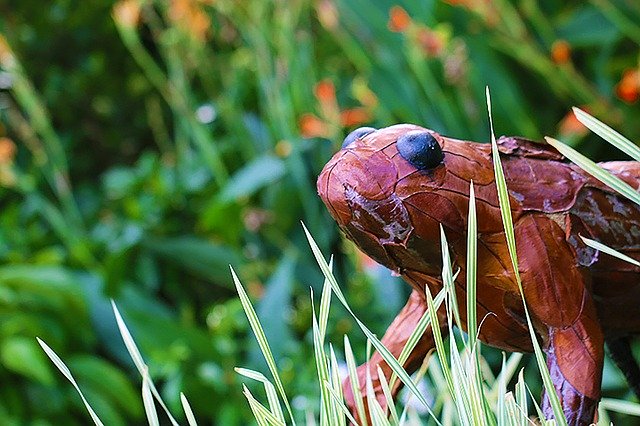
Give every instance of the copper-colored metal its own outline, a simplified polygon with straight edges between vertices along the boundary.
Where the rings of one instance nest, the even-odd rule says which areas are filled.
[[[509,351],[531,352],[532,347],[504,236],[495,183],[490,145],[454,140],[418,126],[401,124],[367,134],[336,153],[323,170],[318,180],[318,191],[327,208],[345,234],[372,258],[403,277],[415,289],[412,297],[385,334],[383,341],[397,357],[425,308],[424,295],[426,285],[434,295],[441,289],[441,258],[439,224],[444,226],[455,268],[461,269],[455,285],[462,321],[466,324],[465,261],[469,184],[473,179],[477,204],[478,228],[477,321],[483,321],[479,336],[486,344]],[[617,343],[609,349],[628,363],[625,373],[632,381],[638,365],[627,358],[629,351],[614,350],[629,336],[640,333],[640,269],[588,247],[582,242],[580,235],[595,239],[640,261],[640,207],[623,198],[566,160],[553,147],[518,138],[504,137],[498,141],[509,192],[523,287],[536,331],[543,343],[552,377],[570,425],[584,425],[592,423],[600,394],[605,341]],[[431,170],[418,170],[399,154],[395,144],[398,138],[410,131],[428,131],[437,141],[444,155],[443,163]],[[609,162],[601,165],[636,188],[640,187],[640,162]],[[434,345],[432,332],[428,330],[405,367],[411,373]],[[390,370],[377,354],[358,371],[363,386],[367,368],[379,363],[386,375]],[[370,368],[375,387],[379,385],[376,368]],[[344,392],[353,408],[352,394],[347,385]],[[545,416],[553,416],[548,403],[544,403]]]

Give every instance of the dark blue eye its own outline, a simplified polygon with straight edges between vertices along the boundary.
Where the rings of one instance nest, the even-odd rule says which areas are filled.
[[[357,139],[363,138],[365,136],[377,130],[377,129],[370,127],[361,127],[351,132],[344,140],[341,148],[345,148],[355,141]]]
[[[401,156],[416,168],[422,170],[432,169],[438,166],[444,160],[444,155],[438,143],[432,134],[428,132],[418,130],[409,132],[398,138],[396,145]]]

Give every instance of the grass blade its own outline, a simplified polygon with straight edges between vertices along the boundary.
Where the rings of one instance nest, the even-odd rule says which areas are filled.
[[[37,341],[44,351],[54,364],[73,386],[80,396],[95,425],[99,426],[103,426],[102,422],[99,418],[86,399],[65,363],[61,359],[46,343],[36,336]]]
[[[358,425],[358,423],[350,412],[344,404],[343,400],[340,395],[339,395],[333,390],[328,382],[325,382],[325,386],[334,401],[335,405],[340,408],[342,412],[350,422],[354,425]]]
[[[261,373],[253,370],[242,368],[235,368],[234,370],[239,374],[243,376],[263,383],[269,404],[271,413],[277,418],[284,423],[285,421],[284,416],[279,403],[277,393],[272,383]]]
[[[370,370],[367,370],[366,383],[367,405],[368,403],[369,412],[371,420],[373,426],[389,426],[389,423],[378,401],[377,400],[375,392],[373,388]]]
[[[119,311],[113,299],[111,302],[119,331],[127,349],[136,367],[143,378],[148,374],[148,368],[143,359],[138,348]],[[147,380],[150,391],[164,410],[173,426],[179,426],[162,399],[152,380],[148,376]]]
[[[325,277],[325,281],[324,281],[319,312],[319,324],[320,340],[323,344],[326,333],[327,325],[330,307],[331,295],[331,286]],[[329,267],[332,271],[333,262],[333,258],[331,258],[329,262]]]
[[[332,345],[330,343],[330,376],[331,380],[330,383],[334,390],[337,396],[343,401],[342,385],[339,372],[339,367],[335,353]],[[338,414],[343,410],[338,406],[333,398],[331,398],[332,409],[335,414],[335,418],[334,420],[336,425],[343,426],[345,425],[345,417]]]
[[[557,423],[562,426],[566,426],[567,424],[559,399],[549,373],[542,350],[536,336],[530,316],[527,304],[525,298],[518,267],[515,238],[507,187],[493,128],[493,123],[491,111],[491,100],[488,86],[486,90],[487,103],[491,132],[492,155],[494,164],[494,170],[500,207],[507,244],[515,276],[523,303],[523,305],[538,367],[543,380],[545,390],[549,398],[554,414]]]
[[[524,381],[523,370],[522,368],[519,373],[518,380],[515,389],[516,405],[519,413],[519,417],[518,424],[523,425],[527,424],[528,420],[527,400],[527,396],[526,385]]]
[[[572,109],[577,119],[588,128],[599,136],[637,161],[640,161],[640,148],[635,144],[621,134],[597,119],[584,111],[574,106]]]
[[[381,387],[386,401],[387,407],[390,413],[393,425],[399,425],[399,420],[396,409],[391,390],[383,372],[378,364],[377,369],[378,377],[380,381]]]
[[[393,355],[364,324],[360,321],[351,308],[330,269],[318,246],[306,227],[303,222],[302,226],[306,235],[314,255],[322,272],[329,282],[333,291],[338,299],[356,321],[359,327],[389,366],[398,376],[409,390],[423,403],[429,413],[436,423],[440,423],[424,398],[403,367]]]
[[[601,243],[591,239],[581,236],[581,238],[585,244],[595,249],[627,262],[635,265],[640,267],[640,262],[620,252]]]
[[[233,268],[230,267],[232,277],[241,301],[242,306],[248,319],[253,332],[258,342],[259,346],[274,380],[277,389],[284,403],[289,415],[292,424],[295,425],[295,420],[282,383],[278,373],[276,364],[266,337],[262,327],[255,311],[248,296],[238,278]]]
[[[574,149],[553,138],[545,137],[545,140],[562,154],[592,176],[603,183],[616,191],[628,199],[640,205],[640,194],[628,184],[619,178],[603,168]]]
[[[148,422],[150,426],[159,426],[159,422],[153,396],[150,389],[150,379],[146,369],[143,375],[142,390],[142,395],[144,408],[147,418]]]
[[[629,415],[634,416],[640,416],[640,404],[632,402],[608,398],[602,398],[600,402],[601,407],[607,410]]]
[[[280,421],[272,415],[272,413],[268,410],[261,404],[255,399],[247,387],[243,384],[243,393],[247,399],[249,403],[251,409],[257,422],[261,426],[275,425],[278,426],[285,426],[285,423]]]
[[[181,404],[182,404],[187,420],[189,426],[197,426],[197,423],[194,415],[190,405],[185,395],[181,391],[180,396]]]
[[[337,283],[336,279],[331,272],[327,263],[315,241],[304,224],[302,224],[303,228],[316,260],[325,276],[331,285],[333,291],[338,299],[352,316],[375,348],[382,357],[392,369],[399,377],[405,385],[425,406],[436,423],[441,424],[431,409],[424,397],[413,382],[408,374],[391,353],[367,327],[359,320],[350,307]]]
[[[359,382],[359,378],[357,373],[357,369],[355,360],[347,334],[344,338],[345,357],[347,364],[351,388],[356,406],[358,416],[361,420],[363,426],[368,426],[368,424],[361,391],[361,386]]]
[[[402,365],[404,365],[410,354],[413,350],[426,331],[428,326],[431,324],[431,318],[428,311],[426,311],[418,322],[415,328],[409,337],[398,358],[398,362]],[[434,304],[437,310],[444,300],[446,293],[444,289],[438,293],[434,299]],[[393,388],[397,379],[397,375],[393,373],[389,381],[390,388]]]
[[[316,320],[315,308],[312,308],[312,323],[315,361],[318,378],[318,382],[320,385],[321,400],[320,423],[322,426],[331,424],[334,419],[331,410],[332,403],[331,402],[330,397],[323,383],[329,380],[329,374],[327,361],[322,342],[321,342],[317,319]],[[313,303],[313,294],[312,296],[312,305]]]

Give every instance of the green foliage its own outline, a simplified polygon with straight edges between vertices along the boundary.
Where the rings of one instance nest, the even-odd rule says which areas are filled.
[[[124,378],[135,373],[112,316],[108,298],[113,296],[126,318],[148,363],[150,376],[174,413],[181,407],[181,389],[200,418],[223,424],[244,424],[251,416],[233,366],[245,365],[254,369],[263,366],[226,268],[233,263],[260,316],[279,314],[264,324],[286,390],[303,404],[318,395],[312,345],[314,309],[308,297],[309,284],[319,293],[322,276],[304,246],[305,236],[298,222],[302,217],[323,251],[336,253],[334,270],[355,313],[374,330],[382,330],[396,312],[391,300],[402,301],[406,288],[369,266],[342,240],[314,191],[315,178],[346,133],[361,124],[385,126],[395,122],[414,122],[455,137],[487,141],[483,87],[491,85],[494,95],[494,117],[501,132],[535,138],[553,134],[596,159],[619,157],[565,117],[569,105],[579,105],[611,124],[632,140],[640,138],[640,122],[635,118],[634,89],[623,76],[637,69],[639,8],[630,2],[603,0],[589,2],[530,1],[398,2],[412,18],[403,25],[394,2],[383,0],[206,1],[186,0],[72,2],[59,0],[44,9],[39,1],[23,0],[3,10],[0,20],[0,376],[0,423],[82,424],[87,420],[74,392],[60,391],[59,380],[33,343],[38,335],[65,359],[99,415],[108,424],[144,422],[143,401],[129,399],[136,390]],[[356,327],[339,308],[317,324],[327,340],[337,342]],[[366,338],[358,334],[350,339],[356,354],[364,353]],[[626,388],[614,377],[608,391],[623,397]],[[90,372],[98,367],[106,375],[100,383]],[[487,358],[497,367],[501,356],[488,353]]]

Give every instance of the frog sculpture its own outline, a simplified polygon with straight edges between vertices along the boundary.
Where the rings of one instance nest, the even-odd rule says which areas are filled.
[[[477,261],[477,321],[482,322],[478,338],[488,345],[508,351],[531,352],[533,348],[506,243],[496,189],[490,145],[452,139],[416,125],[402,124],[381,129],[360,128],[347,136],[340,151],[327,163],[317,181],[319,195],[345,235],[370,257],[401,276],[414,289],[408,301],[381,340],[397,358],[426,308],[425,285],[433,295],[442,289],[441,270],[440,224],[448,238],[454,270],[460,269],[455,285],[462,324],[466,324],[465,252],[470,180],[475,188],[478,224]],[[586,246],[580,236],[592,238],[640,261],[640,208],[570,163],[551,146],[511,136],[498,139],[511,207],[522,283],[535,331],[545,351],[548,368],[569,425],[586,425],[592,423],[600,397],[605,345],[636,394],[640,396],[640,369],[632,356],[629,339],[640,331],[640,268]],[[377,400],[385,407],[376,365],[380,365],[388,381],[392,371],[377,353],[357,370],[363,391],[367,369],[371,375]],[[640,187],[640,162],[606,162],[599,164],[635,188]],[[427,330],[403,367],[410,373],[417,369],[428,352],[434,348],[433,333]],[[357,417],[351,390],[345,381],[344,391],[350,408]],[[549,399],[543,396],[544,416],[553,417]],[[445,318],[442,307],[438,316]]]

